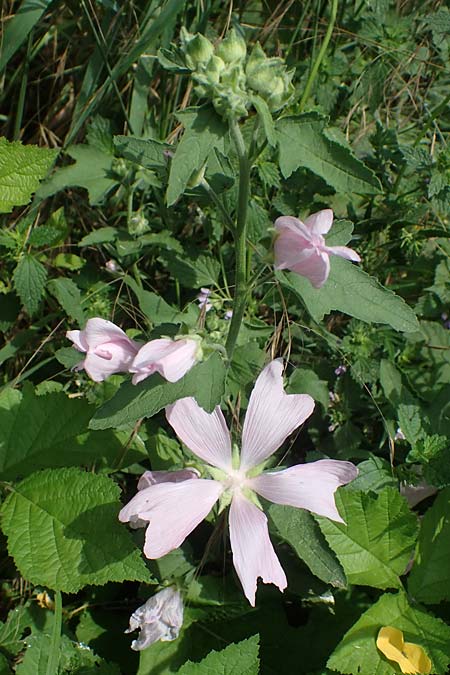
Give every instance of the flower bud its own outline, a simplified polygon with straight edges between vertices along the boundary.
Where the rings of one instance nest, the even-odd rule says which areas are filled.
[[[241,62],[245,59],[247,51],[246,43],[243,37],[233,28],[216,48],[216,55],[220,57],[224,62],[228,64],[230,63]]]
[[[291,81],[293,76],[293,71],[287,72],[284,60],[277,57],[268,58],[265,54],[258,42],[251,53],[246,68],[247,84],[266,101],[270,110],[274,111],[278,110],[285,105],[294,93],[294,88]]]
[[[129,233],[136,236],[140,236],[149,230],[149,223],[148,219],[144,216],[142,212],[136,212],[130,219],[128,226]]]
[[[186,59],[186,65],[193,70],[197,70],[199,66],[208,62],[214,53],[214,49],[212,43],[205,37],[199,33],[192,35],[182,28],[181,34],[181,38]]]
[[[131,648],[139,652],[157,641],[165,642],[175,640],[178,636],[183,623],[183,603],[179,591],[173,587],[168,587],[158,592],[132,614],[130,618],[129,628],[124,632],[128,633],[139,629],[138,638],[132,642]]]

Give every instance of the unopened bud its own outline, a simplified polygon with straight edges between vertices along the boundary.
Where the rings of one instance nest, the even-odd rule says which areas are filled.
[[[285,105],[294,93],[294,88],[291,81],[293,76],[293,71],[288,73],[284,60],[277,57],[267,58],[259,43],[257,43],[251,53],[246,68],[247,84],[266,101],[270,110],[274,111],[278,110]]]
[[[132,216],[130,220],[128,225],[128,229],[130,234],[138,236],[143,234],[149,230],[149,225],[148,220],[140,211]]]
[[[208,62],[214,53],[214,49],[212,43],[205,37],[199,33],[192,35],[183,28],[181,33],[181,37],[183,45],[183,49],[185,54],[187,66],[193,70],[197,70],[199,66]]]
[[[243,37],[234,29],[232,29],[216,48],[216,55],[220,57],[226,63],[242,62],[245,58],[247,52],[246,43]]]

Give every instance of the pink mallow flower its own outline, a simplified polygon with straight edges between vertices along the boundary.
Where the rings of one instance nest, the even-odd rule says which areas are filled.
[[[173,339],[167,338],[155,339],[142,346],[129,367],[129,371],[133,374],[132,383],[137,384],[156,372],[170,382],[175,382],[182,378],[202,357],[201,339],[195,335]]]
[[[327,279],[330,271],[330,254],[339,256],[355,262],[360,262],[360,256],[350,248],[343,246],[327,246],[323,235],[329,231],[333,222],[333,211],[329,208],[310,215],[304,222],[292,216],[280,216],[275,222],[275,227],[278,233],[274,243],[275,263],[275,269],[279,270],[288,269],[309,279],[312,285],[316,288],[323,286]]]
[[[66,337],[74,343],[74,347],[79,351],[86,353],[85,358],[76,365],[75,369],[79,370],[84,369],[92,380],[96,382],[101,382],[114,373],[127,372],[141,345],[141,344],[130,339],[123,330],[110,321],[99,318],[92,318],[87,321],[86,326],[83,330],[77,330],[67,331]]]
[[[270,541],[266,516],[258,505],[256,493],[276,503],[305,509],[343,523],[334,501],[334,490],[355,478],[358,472],[354,465],[346,461],[324,460],[294,466],[284,470],[263,472],[263,463],[275,452],[288,436],[311,415],[315,403],[309,395],[299,394],[288,395],[284,392],[282,375],[283,365],[281,360],[275,360],[266,366],[258,378],[250,398],[243,427],[240,457],[232,453],[231,436],[219,406],[210,414],[204,411],[193,398],[180,399],[166,409],[167,419],[183,443],[198,457],[207,463],[205,467],[211,478],[194,477],[179,481],[179,472],[175,471],[172,482],[159,482],[141,490],[118,514],[122,522],[144,521],[148,522],[143,553],[150,559],[160,558],[181,545],[185,539],[208,514],[219,498],[223,507],[231,502],[229,517],[230,535],[234,566],[250,604],[254,606],[258,577],[265,583],[273,583],[282,591],[287,587],[287,579]]]
[[[128,629],[124,633],[129,633],[139,629],[138,639],[132,641],[131,648],[139,652],[157,641],[174,641],[178,636],[183,623],[183,617],[184,611],[182,598],[178,590],[172,586],[160,591],[151,597],[131,615]]]

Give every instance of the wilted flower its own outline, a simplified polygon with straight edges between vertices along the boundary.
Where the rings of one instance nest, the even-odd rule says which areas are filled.
[[[426,675],[431,672],[432,664],[422,647],[416,644],[405,642],[402,630],[390,626],[385,626],[380,629],[377,638],[376,645],[386,658],[397,663],[404,674],[419,674]]]
[[[193,398],[182,398],[166,409],[167,419],[183,443],[198,457],[207,463],[205,467],[212,479],[192,478],[178,482],[159,483],[143,489],[120,511],[119,518],[122,522],[141,520],[148,522],[144,548],[145,555],[151,559],[159,558],[181,545],[185,538],[206,516],[219,498],[223,507],[231,502],[229,518],[231,546],[234,566],[249,602],[254,606],[258,577],[266,583],[273,583],[282,591],[287,585],[286,577],[270,541],[266,517],[260,507],[256,493],[273,502],[306,509],[342,523],[334,501],[334,490],[355,478],[358,471],[354,465],[346,461],[326,460],[295,466],[284,470],[262,473],[266,461],[293,431],[309,417],[314,407],[314,401],[310,396],[302,394],[287,395],[283,390],[282,360],[274,360],[258,376],[251,396],[243,427],[241,457],[232,451],[230,434],[220,408],[209,414],[202,409]]]
[[[140,631],[137,639],[132,641],[131,648],[137,651],[145,649],[158,640],[163,642],[175,640],[178,636],[183,622],[183,603],[179,591],[173,587],[168,587],[160,591],[150,598],[131,615],[128,629],[124,633],[129,633],[139,629]]]
[[[123,330],[110,321],[99,318],[92,318],[87,321],[86,326],[83,330],[77,330],[67,331],[66,337],[71,340],[78,351],[86,353],[86,357],[74,367],[78,370],[84,369],[92,380],[101,382],[114,373],[127,372],[131,363],[138,352],[141,344],[130,339]]]
[[[400,427],[398,427],[395,434],[394,439],[395,440],[406,440],[406,437],[404,433]]]
[[[182,378],[202,357],[201,339],[197,336],[188,336],[174,339],[166,338],[152,340],[140,348],[129,368],[129,372],[134,373],[132,380],[133,384],[137,384],[156,372],[170,382],[175,382]]]
[[[275,222],[275,228],[279,231],[274,243],[275,261],[275,269],[279,270],[288,269],[308,278],[314,287],[319,288],[324,285],[328,277],[330,269],[330,263],[329,258],[330,254],[337,255],[355,262],[360,262],[360,256],[353,250],[345,246],[327,246],[323,235],[330,230],[333,220],[333,211],[329,208],[310,215],[304,222],[292,216],[281,216]]]
[[[335,370],[335,375],[339,377],[340,376],[346,373],[347,369],[347,368],[344,364],[340,364]]]

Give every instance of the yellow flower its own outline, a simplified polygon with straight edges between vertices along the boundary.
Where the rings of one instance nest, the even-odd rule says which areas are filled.
[[[389,625],[381,628],[378,634],[376,645],[386,658],[399,664],[402,673],[427,675],[431,672],[432,664],[425,652],[419,645],[412,643],[405,642],[402,631]]]

